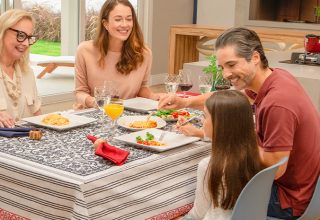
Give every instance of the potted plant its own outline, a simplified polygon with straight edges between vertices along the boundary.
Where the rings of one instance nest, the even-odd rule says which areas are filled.
[[[212,74],[212,78],[213,84],[211,90],[211,91],[215,91],[216,89],[216,85],[221,84],[223,80],[222,72],[221,68],[217,66],[216,61],[216,57],[213,53],[212,55],[208,57],[209,63],[209,65],[203,69],[203,72],[207,74]]]

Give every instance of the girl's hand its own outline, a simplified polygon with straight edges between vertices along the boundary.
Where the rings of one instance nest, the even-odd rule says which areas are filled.
[[[15,125],[15,121],[7,112],[3,111],[1,112],[0,113],[0,127],[1,127],[4,128],[2,127],[13,128]]]
[[[188,123],[182,126],[180,125],[187,121],[186,120],[185,117],[179,116],[178,119],[177,123],[174,128],[183,134],[187,136],[191,136],[203,138],[204,137],[204,133],[203,130],[198,128],[194,126],[190,123]]]

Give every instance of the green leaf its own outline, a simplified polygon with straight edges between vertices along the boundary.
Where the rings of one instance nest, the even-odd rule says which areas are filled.
[[[209,65],[207,67],[203,68],[203,72],[207,74],[212,74],[213,78],[215,81],[220,79],[223,78],[222,75],[222,70],[221,68],[217,66],[216,61],[216,56],[214,55],[210,55],[212,56],[207,57],[209,61]]]
[[[136,139],[136,141],[143,141],[143,138],[141,136],[137,136]]]
[[[154,140],[154,135],[148,132],[146,134],[146,140]]]

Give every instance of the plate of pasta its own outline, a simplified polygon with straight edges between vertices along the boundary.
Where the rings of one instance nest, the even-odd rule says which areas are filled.
[[[81,126],[86,125],[93,122],[97,120],[98,119],[67,113],[51,113],[47,114],[36,116],[25,118],[22,119],[22,121],[28,122],[32,124],[57,130],[65,130]]]
[[[137,147],[142,148],[149,150],[160,152],[166,151],[172,149],[186,145],[200,140],[200,138],[194,137],[188,137],[184,135],[173,132],[165,131],[160,129],[154,128],[152,129],[147,129],[130,133],[128,134],[118,136],[113,138],[115,139]],[[163,137],[160,141],[160,136],[165,132]]]
[[[142,115],[138,116],[123,116],[118,119],[117,122],[118,125],[127,129],[135,131],[147,129],[152,128],[161,128],[165,126],[166,126],[166,122],[162,119],[158,117],[154,116],[151,116],[148,120],[148,116],[146,115]]]

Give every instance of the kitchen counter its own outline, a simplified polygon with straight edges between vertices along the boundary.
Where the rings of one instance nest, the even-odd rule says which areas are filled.
[[[296,77],[308,94],[318,111],[320,111],[320,66],[310,65],[305,65],[282,63],[278,61],[289,60],[292,52],[302,52],[294,50],[295,51],[277,51],[267,52],[266,55],[269,61],[269,67],[275,67],[284,69],[290,72],[294,76]],[[207,61],[198,61],[200,62],[185,63],[183,67],[185,69],[190,69],[193,73],[191,77],[193,82],[193,87],[190,91],[199,92],[198,81],[198,75],[202,73],[203,68],[207,66],[209,62]]]

